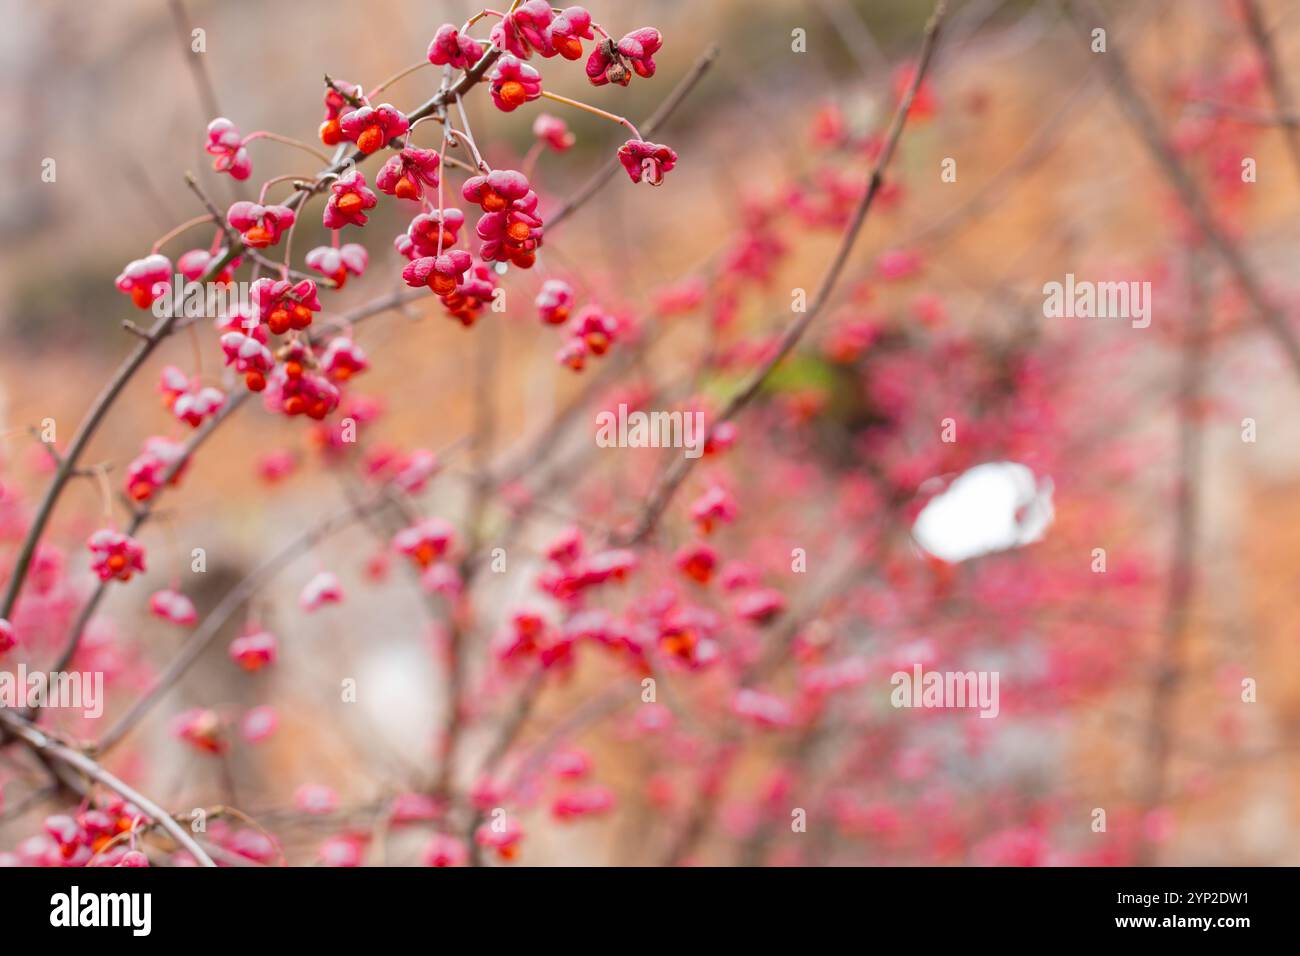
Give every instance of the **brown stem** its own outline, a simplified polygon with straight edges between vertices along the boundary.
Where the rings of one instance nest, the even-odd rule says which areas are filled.
[[[1125,57],[1117,47],[1112,46],[1102,57],[1112,89],[1130,123],[1177,194],[1200,231],[1230,270],[1265,327],[1277,340],[1296,374],[1300,377],[1300,345],[1282,312],[1270,301],[1254,268],[1240,248],[1218,225],[1202,192],[1161,129],[1151,108],[1136,88]],[[1070,0],[1067,5],[1080,29],[1089,33],[1102,23],[1100,10],[1089,0]],[[1080,5],[1087,8],[1089,20],[1085,22],[1077,9]]]
[[[708,71],[718,56],[719,48],[717,44],[711,44],[700,56],[688,72],[650,118],[641,125],[644,135],[649,136],[657,132]],[[575,212],[602,188],[622,167],[615,156],[601,168],[558,209],[547,218],[547,227],[552,229]]]
[[[774,352],[730,399],[708,431],[710,437],[718,425],[736,416],[751,402],[772,371],[790,352],[823,310],[837,282],[873,202],[883,182],[883,175],[896,149],[916,92],[930,65],[945,10],[945,0],[939,0],[927,24],[917,65],[910,84],[898,106],[863,195],[807,310],[787,326]],[[619,537],[620,543],[627,545],[643,542],[653,530],[696,460],[682,456],[675,461],[652,492],[637,522],[630,533]]]
[[[1175,523],[1163,625],[1154,676],[1146,731],[1145,776],[1141,797],[1145,812],[1159,808],[1166,801],[1168,768],[1173,742],[1173,709],[1184,666],[1183,660],[1193,594],[1196,550],[1199,521],[1201,477],[1204,465],[1203,438],[1200,404],[1206,368],[1208,309],[1209,296],[1203,262],[1193,254],[1188,254],[1188,323],[1185,330],[1176,410],[1178,421],[1178,468],[1174,507]],[[1140,863],[1153,866],[1157,861],[1158,846],[1144,839],[1138,850]]]
[[[8,711],[0,710],[0,721],[8,733],[24,741],[36,752],[59,762],[83,774],[87,777],[115,792],[144,811],[180,845],[188,851],[201,866],[216,867],[211,858],[171,816],[151,800],[122,781],[85,754],[65,745]]]
[[[1248,32],[1263,65],[1271,96],[1279,113],[1284,116],[1293,114],[1293,103],[1273,40],[1264,23],[1262,13],[1256,0],[1240,0]],[[1300,177],[1300,131],[1294,125],[1280,124],[1295,171]]]

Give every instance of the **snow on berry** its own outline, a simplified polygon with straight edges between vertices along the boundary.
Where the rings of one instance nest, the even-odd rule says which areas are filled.
[[[327,604],[334,604],[341,603],[344,598],[344,593],[337,576],[330,572],[322,571],[315,575],[304,587],[299,596],[299,605],[304,611],[311,612],[320,608]]]
[[[250,743],[258,743],[270,737],[278,727],[279,720],[277,712],[273,707],[265,705],[250,709],[245,713],[240,722],[240,733],[244,740]]]
[[[173,273],[171,261],[167,257],[157,253],[153,253],[143,258],[130,261],[115,281],[118,290],[131,297],[133,302],[139,309],[149,309],[155,300],[169,291]]]
[[[161,487],[166,475],[168,484],[176,484],[188,465],[185,446],[171,439],[159,436],[153,436],[145,440],[141,453],[128,464],[126,471],[125,490],[134,501],[146,501]]]
[[[172,589],[164,589],[154,593],[150,598],[149,609],[154,616],[178,625],[187,626],[197,622],[197,612],[191,600],[183,594]]]
[[[576,141],[575,135],[571,132],[565,121],[550,114],[544,113],[538,115],[533,124],[532,129],[533,135],[555,152],[564,152],[571,148]]]
[[[195,708],[184,712],[177,716],[172,725],[173,734],[198,750],[210,754],[219,755],[225,752],[227,745],[222,733],[221,719],[213,709]]]
[[[450,548],[454,539],[454,531],[446,521],[438,518],[430,518],[397,532],[392,541],[392,545],[395,550],[408,557],[421,568],[427,567],[444,556]]]
[[[117,580],[128,582],[136,572],[145,572],[145,552],[143,547],[134,539],[122,533],[108,529],[100,529],[92,534],[86,544],[92,555],[92,569],[102,581]]]
[[[248,179],[251,172],[251,162],[239,131],[231,120],[221,117],[211,121],[207,128],[207,142],[204,150],[214,157],[212,168],[219,173],[228,173],[235,179],[241,181]]]
[[[233,640],[229,646],[229,657],[239,666],[248,672],[254,672],[276,661],[278,649],[278,643],[273,635],[263,630],[254,628],[247,631]]]
[[[546,324],[557,325],[563,324],[568,318],[575,301],[575,296],[572,286],[563,280],[555,279],[547,279],[535,299],[541,321]]]
[[[320,358],[320,368],[332,381],[343,382],[364,371],[369,367],[369,362],[363,350],[352,339],[340,335],[329,342]]]
[[[344,288],[349,274],[361,277],[368,267],[368,253],[364,246],[354,243],[348,243],[336,248],[331,246],[318,246],[308,251],[305,257],[307,266],[333,281],[336,289]]]

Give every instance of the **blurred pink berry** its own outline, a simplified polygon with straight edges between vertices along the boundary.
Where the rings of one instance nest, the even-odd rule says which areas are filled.
[[[466,861],[469,855],[462,841],[448,835],[439,833],[434,835],[426,846],[422,858],[425,865],[432,867],[447,867],[462,866]]]
[[[565,152],[575,144],[575,136],[569,129],[564,120],[547,113],[542,113],[535,119],[532,129],[533,135],[556,152]]]
[[[278,648],[276,638],[268,632],[254,629],[246,632],[232,641],[229,647],[229,655],[233,662],[248,672],[254,672],[275,662]]]
[[[363,845],[360,838],[350,835],[337,835],[329,838],[323,842],[318,851],[318,857],[322,865],[333,867],[359,867],[363,861]]]
[[[197,622],[197,612],[191,600],[183,594],[171,589],[164,589],[154,593],[151,597],[149,603],[150,612],[155,616],[175,624],[185,626]]]
[[[541,320],[546,324],[557,325],[565,323],[576,299],[572,286],[563,280],[547,279],[535,299]]]
[[[334,382],[343,382],[364,371],[370,366],[366,354],[353,340],[344,336],[337,336],[329,342],[319,360],[321,370]]]
[[[212,754],[220,754],[225,752],[226,744],[221,734],[221,721],[215,710],[195,708],[184,712],[175,719],[172,728],[175,735],[200,751]]]
[[[337,794],[332,788],[319,784],[304,784],[297,789],[293,796],[294,806],[301,812],[311,815],[327,815],[333,813],[338,809],[339,801]]]
[[[737,513],[737,506],[728,492],[720,486],[712,485],[698,498],[693,502],[690,509],[691,517],[702,534],[710,534],[719,523],[733,521]]]
[[[718,562],[716,551],[704,544],[687,545],[679,550],[674,558],[674,563],[684,575],[700,584],[708,584],[712,577]]]
[[[0,655],[15,647],[16,641],[12,624],[6,619],[0,617]]]
[[[125,486],[127,494],[135,501],[147,501],[161,485],[165,476],[170,471],[169,484],[176,484],[188,465],[185,446],[181,443],[159,436],[152,436],[145,440],[142,452],[127,465]]]
[[[523,830],[513,818],[498,818],[480,825],[475,832],[475,842],[481,846],[493,849],[501,860],[508,861],[515,859],[518,853],[518,845],[523,837]]]
[[[614,805],[614,794],[609,788],[602,786],[593,786],[571,791],[561,795],[554,800],[551,809],[552,814],[557,820],[564,821],[572,820],[579,817],[599,815],[612,809]]]
[[[777,697],[748,688],[741,688],[733,696],[731,705],[732,711],[735,715],[765,728],[778,728],[791,726],[794,721],[794,712],[789,704]]]
[[[781,613],[785,607],[785,599],[781,593],[773,589],[756,589],[736,600],[733,610],[737,617],[759,624],[766,624]]]
[[[569,325],[568,330],[573,337],[582,341],[590,353],[596,356],[604,355],[612,344],[616,331],[616,320],[597,305],[588,305],[579,311],[573,318]]]
[[[304,611],[312,612],[327,604],[337,604],[342,602],[344,598],[344,593],[341,585],[336,575],[327,571],[322,571],[315,575],[304,587],[299,597],[299,605]]]
[[[305,261],[308,267],[331,279],[335,284],[336,289],[343,288],[349,274],[361,277],[368,266],[368,253],[364,246],[354,243],[347,243],[338,248],[322,245],[312,249],[305,255]]]
[[[421,568],[427,567],[446,555],[454,539],[454,531],[448,523],[438,518],[429,518],[402,530],[393,538],[392,545],[395,550],[408,557]]]
[[[276,710],[270,706],[264,705],[253,708],[246,712],[240,722],[240,734],[248,743],[258,743],[270,737],[278,727],[279,719]]]

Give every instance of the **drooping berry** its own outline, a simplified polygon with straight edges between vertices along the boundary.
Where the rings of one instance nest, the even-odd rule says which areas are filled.
[[[618,151],[618,157],[633,182],[638,183],[644,179],[652,185],[658,186],[662,183],[664,175],[675,167],[678,155],[669,147],[640,140],[628,140]]]
[[[368,266],[368,253],[364,246],[356,243],[346,243],[339,247],[319,246],[312,249],[305,256],[306,265],[333,281],[337,290],[343,288],[349,275],[362,276]]]
[[[238,201],[229,208],[227,215],[227,223],[240,233],[245,244],[253,248],[264,248],[277,244],[284,232],[292,226],[295,220],[294,210],[287,206],[275,204],[265,205],[249,201]]]
[[[93,555],[92,568],[102,581],[117,580],[128,582],[135,573],[145,571],[145,550],[134,538],[110,529],[99,529],[88,539],[87,546]]]
[[[168,291],[173,274],[171,261],[167,257],[157,253],[153,253],[143,258],[131,261],[115,281],[118,290],[130,296],[133,302],[138,308],[147,309],[151,307],[154,301]]]
[[[405,134],[409,128],[409,122],[404,114],[386,102],[378,107],[363,106],[340,116],[340,130],[343,138],[355,143],[364,154],[369,155],[384,147],[392,140]]]
[[[323,215],[323,223],[326,229],[338,230],[349,224],[363,226],[367,221],[365,210],[373,208],[378,202],[374,192],[368,188],[364,175],[358,169],[353,169],[337,179],[331,186],[331,195],[326,204]]]
[[[439,183],[440,156],[436,150],[407,146],[387,160],[376,175],[376,186],[381,192],[402,199],[420,201],[424,195],[424,187],[436,189]]]
[[[525,103],[538,99],[542,92],[541,76],[539,72],[513,55],[505,55],[499,59],[490,77],[489,90],[494,103],[502,112],[511,112]]]
[[[207,128],[206,152],[215,157],[212,166],[215,171],[221,173],[228,173],[235,179],[241,181],[246,180],[251,172],[251,163],[240,132],[231,120],[221,117],[211,121]]]

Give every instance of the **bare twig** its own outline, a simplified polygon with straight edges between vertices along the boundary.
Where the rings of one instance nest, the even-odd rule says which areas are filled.
[[[692,68],[682,79],[650,118],[639,126],[644,136],[651,136],[666,123],[680,104],[706,74],[719,54],[719,47],[713,43],[698,58]],[[550,230],[566,219],[596,194],[621,168],[618,159],[614,156],[553,213],[547,219],[547,226]]]
[[[908,88],[898,106],[865,189],[835,253],[806,311],[787,326],[771,356],[753,373],[727,403],[707,432],[710,437],[719,425],[736,416],[750,403],[773,370],[790,352],[823,310],[837,282],[873,202],[883,182],[883,176],[894,154],[915,95],[932,59],[945,9],[945,0],[940,0],[927,24],[917,65]],[[653,490],[633,529],[618,538],[623,545],[640,543],[652,532],[675,493],[687,476],[695,460],[683,456],[677,459]]]
[[[1284,116],[1293,114],[1293,103],[1273,40],[1263,20],[1262,13],[1256,0],[1239,0],[1246,23],[1247,31],[1263,65],[1271,96],[1279,113]],[[1295,171],[1300,177],[1300,132],[1294,125],[1280,124]]]
[[[137,806],[153,819],[203,866],[215,867],[213,860],[172,817],[155,803],[105,769],[87,755],[60,742],[11,712],[0,710],[0,722],[9,734],[26,742],[34,751],[60,762],[113,791]]]
[[[1300,377],[1300,344],[1283,314],[1270,300],[1253,266],[1239,247],[1218,224],[1204,195],[1179,158],[1168,138],[1162,131],[1154,113],[1135,85],[1125,57],[1119,48],[1112,45],[1102,57],[1113,92],[1130,123],[1177,194],[1198,228],[1228,267],[1266,329],[1275,337],[1296,373]],[[1103,23],[1100,11],[1092,0],[1068,0],[1067,6],[1081,30],[1090,31]],[[1083,20],[1079,7],[1087,8],[1088,21]]]

